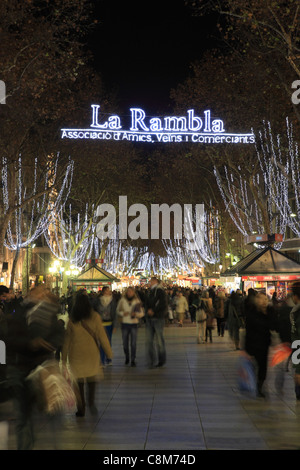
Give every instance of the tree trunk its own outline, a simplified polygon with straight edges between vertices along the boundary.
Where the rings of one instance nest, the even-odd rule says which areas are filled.
[[[26,248],[24,260],[22,268],[22,293],[23,295],[27,293],[30,289],[29,275],[30,271],[31,262],[32,256],[32,249],[31,245]]]
[[[10,288],[14,289],[15,273],[17,264],[19,257],[20,252],[20,248],[18,247],[15,253],[15,256],[13,262],[11,273],[10,284]]]

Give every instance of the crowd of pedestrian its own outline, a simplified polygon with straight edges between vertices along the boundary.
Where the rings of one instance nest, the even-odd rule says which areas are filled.
[[[17,449],[32,449],[34,445],[34,433],[32,421],[32,413],[36,400],[35,391],[29,379],[32,372],[53,358],[65,367],[69,367],[77,387],[76,402],[76,417],[84,417],[87,406],[92,414],[97,414],[95,395],[97,383],[103,376],[103,367],[112,365],[114,345],[114,332],[120,327],[124,354],[124,365],[136,367],[138,330],[141,325],[145,328],[145,345],[146,363],[149,368],[161,368],[167,363],[167,349],[164,334],[164,327],[171,324],[183,328],[184,323],[196,324],[196,343],[212,343],[215,334],[222,338],[227,330],[234,349],[246,353],[256,364],[257,396],[264,397],[264,385],[267,375],[269,350],[275,335],[280,343],[290,346],[294,340],[300,340],[300,283],[294,283],[292,292],[285,301],[279,302],[274,295],[270,300],[265,293],[249,289],[246,294],[238,290],[228,294],[220,287],[190,289],[177,286],[164,286],[154,276],[146,287],[129,287],[122,293],[112,291],[107,285],[98,293],[81,290],[58,298],[42,286],[34,288],[23,298],[4,286],[0,286],[0,339],[6,344],[6,364],[0,364],[0,403],[13,397],[15,405]],[[275,384],[278,391],[282,390],[284,379],[284,369],[289,367],[289,357],[278,370]],[[300,365],[295,365],[295,397],[300,400]],[[61,320],[59,315],[68,315],[67,323]]]

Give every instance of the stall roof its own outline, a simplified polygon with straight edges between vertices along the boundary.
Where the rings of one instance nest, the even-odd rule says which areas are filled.
[[[81,283],[84,281],[91,282],[105,282],[109,283],[116,282],[120,282],[120,279],[117,278],[103,269],[98,266],[94,264],[86,269],[81,273],[74,279],[71,281],[74,283]]]
[[[300,263],[299,263],[288,256],[271,247],[267,247],[263,249],[258,249],[251,253],[236,264],[222,273],[222,277],[247,275],[272,274],[285,274],[300,273]]]

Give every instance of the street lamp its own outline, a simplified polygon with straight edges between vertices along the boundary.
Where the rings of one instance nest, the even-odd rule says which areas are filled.
[[[58,281],[61,277],[61,272],[63,269],[60,264],[60,262],[59,260],[55,260],[52,267],[51,265],[49,268],[49,272],[53,275],[51,276],[55,276],[56,280],[56,286],[55,291],[56,289],[56,295],[59,295],[59,292]]]
[[[66,271],[65,272],[65,273],[68,277],[70,280],[70,278],[72,279],[73,277],[78,275],[80,271],[81,270],[77,267],[73,265],[72,265],[69,267],[71,268]],[[69,286],[69,280],[68,281],[68,288]]]

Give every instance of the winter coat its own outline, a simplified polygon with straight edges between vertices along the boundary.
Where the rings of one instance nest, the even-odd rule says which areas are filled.
[[[224,310],[226,299],[225,297],[217,297],[215,304],[216,308],[216,317],[224,319]]]
[[[175,304],[175,309],[177,313],[182,313],[184,314],[188,309],[188,303],[186,297],[182,295],[183,296],[180,296],[176,297]]]
[[[163,318],[167,317],[168,313],[168,302],[166,293],[164,289],[160,285],[156,285],[150,289],[145,302],[145,308],[146,316],[149,309],[153,310],[154,314],[153,318]]]
[[[276,311],[277,315],[278,331],[280,338],[283,343],[291,343],[291,320],[290,315],[293,307],[290,306],[286,304],[282,304]]]
[[[214,315],[212,311],[208,311],[207,313],[206,326],[209,329],[213,329],[215,325]]]
[[[48,342],[56,349],[62,346],[64,338],[64,329],[58,321],[57,315],[59,310],[58,304],[54,302],[49,302],[44,300],[36,303],[20,303],[19,308],[5,315],[6,325],[6,332],[3,338],[7,348],[7,364],[17,368],[27,375],[34,369],[45,361],[50,360],[54,358],[54,353],[43,348],[35,349],[31,349],[32,341],[41,338]]]
[[[114,329],[117,325],[117,316],[116,312],[117,304],[115,298],[111,295],[110,299],[106,299],[106,296],[100,296],[97,300],[96,302],[95,309],[99,314],[103,323],[104,326],[109,325],[113,325]]]
[[[67,326],[64,343],[62,351],[62,360],[65,364],[68,358],[72,372],[76,378],[99,377],[103,376],[102,366],[101,362],[99,349],[95,341],[89,332],[84,327],[80,321],[75,323],[70,320]],[[112,359],[112,350],[105,330],[100,317],[98,313],[92,310],[90,317],[85,319],[84,321],[87,325],[95,334],[99,341],[102,348],[109,359]]]
[[[144,317],[144,311],[141,304],[141,301],[136,297],[129,301],[124,295],[119,301],[117,307],[117,313],[122,319],[122,323],[131,324],[138,324],[140,318]],[[129,313],[129,316],[124,314]]]
[[[291,338],[292,342],[300,339],[300,304],[296,304],[298,305],[295,305],[290,313],[291,329]]]
[[[267,307],[267,312],[266,314],[260,311],[253,305],[251,309],[248,310],[246,317],[246,325],[245,348],[246,352],[250,355],[254,355],[261,352],[267,352],[269,347],[271,344],[271,331],[276,329],[276,325],[274,309],[270,306]]]

